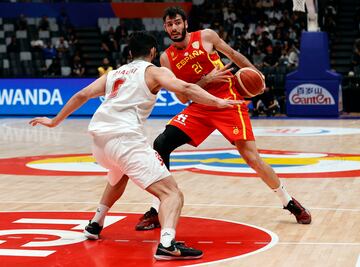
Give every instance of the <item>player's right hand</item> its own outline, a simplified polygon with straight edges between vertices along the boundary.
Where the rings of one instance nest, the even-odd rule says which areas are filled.
[[[231,71],[234,69],[230,67],[232,63],[231,61],[230,63],[226,64],[223,68],[215,67],[211,72],[206,75],[207,83],[211,83],[228,82],[228,79],[232,77]]]
[[[37,126],[35,125],[40,124],[50,128],[54,127],[57,125],[54,122],[54,120],[47,117],[37,117],[30,120],[29,124],[32,126]]]

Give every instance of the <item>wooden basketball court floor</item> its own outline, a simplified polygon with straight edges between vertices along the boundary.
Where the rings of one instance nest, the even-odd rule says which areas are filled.
[[[181,215],[227,220],[252,225],[266,229],[276,234],[280,238],[273,247],[259,253],[226,261],[211,263],[205,266],[337,266],[360,266],[360,178],[359,169],[345,178],[335,176],[318,178],[300,177],[282,179],[289,192],[312,212],[313,222],[309,225],[299,225],[288,211],[283,210],[279,199],[265,185],[259,178],[183,171],[172,172],[185,196],[185,204]],[[0,172],[0,209],[4,216],[7,212],[32,211],[95,211],[106,182],[103,176],[67,176],[21,175],[4,174]],[[91,153],[91,140],[86,131],[89,119],[69,119],[57,128],[31,127],[27,125],[29,118],[5,118],[0,120],[0,159],[46,155]],[[360,154],[360,133],[334,135],[266,136],[257,136],[258,149],[319,153]],[[252,121],[254,127],[294,127],[299,129],[303,127],[360,129],[360,119],[292,119],[258,119]],[[149,208],[151,201],[150,195],[129,182],[126,192],[110,212],[131,212],[142,213]],[[233,148],[222,136],[212,135],[197,149],[186,145],[178,150],[218,149]],[[150,119],[146,125],[151,142],[163,130],[167,120],[161,119]],[[9,256],[1,255],[0,266],[5,266]],[[99,261],[93,266],[115,266]],[[154,262],[148,266],[172,266]],[[352,160],[359,164],[360,156],[353,156]],[[70,266],[59,261],[56,266]],[[197,229],[187,229],[192,233],[196,233]],[[339,156],[337,160],[342,161],[343,156]],[[204,251],[206,258],[206,245]]]

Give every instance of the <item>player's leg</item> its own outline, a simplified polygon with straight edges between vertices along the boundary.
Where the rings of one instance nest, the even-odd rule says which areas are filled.
[[[154,141],[154,149],[158,152],[167,168],[169,169],[169,165],[170,157],[171,152],[177,148],[189,142],[190,141],[190,137],[180,129],[172,125],[167,125],[163,133],[160,134]],[[151,207],[143,216],[139,218],[139,221],[135,227],[135,229],[139,231],[146,230],[151,230],[155,228],[159,228],[160,224],[158,216],[158,212],[160,203],[159,199],[153,196]]]
[[[176,232],[176,228],[181,212],[183,205],[183,195],[172,176],[169,176],[150,185],[146,190],[155,196],[160,199],[159,218],[161,224],[160,243],[154,256],[158,260],[191,259],[196,259],[201,258],[203,254],[202,251],[188,247],[183,243],[176,242],[175,238]]]
[[[170,155],[172,151],[181,146],[191,141],[190,137],[187,134],[177,127],[172,125],[167,125],[163,133],[160,134],[154,141],[154,150],[155,150],[159,153],[163,160],[167,168],[170,169]]]
[[[156,138],[154,142],[154,149],[159,153],[168,169],[170,164],[170,155],[173,150],[187,143],[197,146],[215,129],[204,124],[205,120],[200,112],[195,112],[190,109],[192,108],[186,108],[184,111],[174,117],[166,127],[165,131]],[[138,223],[135,227],[136,230],[151,230],[160,227],[160,223],[158,217],[158,212],[160,201],[153,196],[151,208],[140,218]]]
[[[239,152],[248,165],[257,172],[259,176],[276,194],[282,202],[284,207],[291,211],[295,216],[298,222],[306,224],[311,222],[311,214],[305,209],[294,199],[289,195],[271,166],[262,160],[257,150],[248,113],[247,106],[242,105],[234,109],[229,109],[212,113],[209,116],[214,124],[227,140],[236,145]]]
[[[159,217],[161,224],[161,231],[160,242],[154,258],[161,260],[184,259],[194,259],[202,257],[202,251],[186,247],[186,246],[175,241],[176,228],[183,204],[183,196],[174,179],[166,167],[161,158],[158,157],[157,152],[152,149],[149,144],[144,144],[139,142],[138,144],[127,144],[133,146],[127,151],[125,147],[121,158],[123,162],[124,171],[134,183],[151,193],[161,201],[159,212]]]
[[[126,187],[128,180],[128,178],[125,174],[116,185],[112,186],[108,183],[107,184],[93,218],[89,222],[89,223],[85,228],[84,232],[85,236],[89,239],[98,239],[101,231],[103,228],[105,218],[109,210],[113,205],[122,195]],[[116,175],[116,173],[113,174]]]
[[[102,137],[95,137],[93,140],[92,151],[95,158],[98,164],[105,168],[109,169],[107,176],[108,182],[104,191],[100,202],[97,208],[93,218],[89,222],[89,224],[85,227],[84,231],[84,235],[89,239],[98,239],[101,231],[102,231],[105,218],[108,211],[113,205],[122,195],[126,187],[128,181],[128,177],[122,172],[117,164],[110,160],[109,151],[115,151],[122,148],[119,146],[119,142],[115,138],[111,139],[112,138]]]
[[[303,207],[300,203],[290,196],[283,185],[271,166],[264,161],[263,161],[258,152],[256,146],[255,141],[236,140],[235,144],[238,150],[242,157],[251,168],[256,171],[259,176],[275,193],[280,199],[285,209],[289,210],[295,216],[298,223],[305,224],[309,224],[311,221],[311,216],[310,212]]]

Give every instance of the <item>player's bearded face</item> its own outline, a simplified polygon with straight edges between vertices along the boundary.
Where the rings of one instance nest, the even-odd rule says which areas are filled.
[[[178,15],[174,18],[167,18],[165,22],[165,30],[169,38],[174,42],[181,42],[185,39],[187,31],[187,22],[182,19],[180,15]]]
[[[184,26],[181,32],[181,35],[171,36],[173,35],[173,31],[170,35],[167,31],[167,33],[170,39],[174,42],[181,42],[185,39],[186,35],[186,30],[185,26]]]

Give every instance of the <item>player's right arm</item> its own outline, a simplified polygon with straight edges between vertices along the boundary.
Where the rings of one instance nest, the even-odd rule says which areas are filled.
[[[178,94],[178,93],[182,94],[187,98],[197,103],[206,105],[213,106],[220,108],[228,108],[234,105],[244,103],[240,100],[227,100],[216,97],[210,94],[196,84],[188,83],[182,80],[177,78],[170,70],[164,67],[149,67],[146,71],[146,81],[148,86],[153,93],[157,93],[162,87],[168,90]]]
[[[165,67],[171,70],[171,66],[167,55],[165,52],[161,54],[160,59],[160,63],[162,67]],[[188,102],[190,100],[182,94],[180,93],[176,93],[177,98],[184,104]]]
[[[37,117],[31,120],[29,124],[33,126],[40,124],[51,128],[56,126],[59,124],[71,114],[80,107],[84,104],[91,98],[102,96],[105,94],[106,81],[107,75],[103,75],[92,83],[73,95],[61,110],[55,117],[51,119],[46,117]]]

